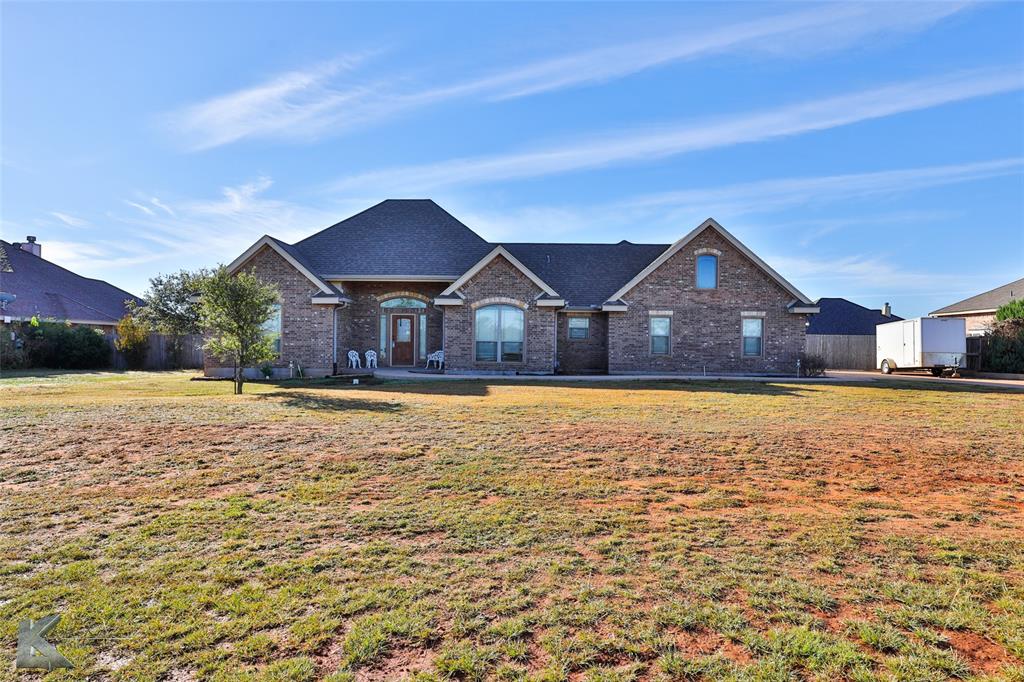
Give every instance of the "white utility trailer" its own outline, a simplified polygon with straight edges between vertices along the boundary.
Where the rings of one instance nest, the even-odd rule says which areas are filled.
[[[886,375],[896,370],[929,369],[935,377],[942,375],[944,371],[951,371],[955,375],[958,369],[966,366],[966,321],[961,318],[933,317],[922,317],[876,325],[876,366]]]

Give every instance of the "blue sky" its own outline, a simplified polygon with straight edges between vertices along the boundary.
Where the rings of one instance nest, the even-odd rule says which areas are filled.
[[[910,317],[1024,275],[1024,4],[442,4],[4,3],[2,11],[2,237],[9,241],[37,235],[46,258],[142,294],[152,274],[228,262],[265,232],[292,242],[385,198],[431,197],[490,241],[672,242],[712,215],[812,298],[840,295]]]

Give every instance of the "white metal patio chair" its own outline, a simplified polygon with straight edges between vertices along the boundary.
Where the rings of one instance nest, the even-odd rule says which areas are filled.
[[[438,350],[428,355],[427,358],[426,368],[429,369],[432,362],[436,364],[438,371],[442,368],[445,362],[444,351],[442,350]]]
[[[378,356],[376,351],[372,350],[367,350],[365,354],[366,362],[366,369],[376,369],[378,366]]]
[[[347,354],[349,368],[361,368],[362,366],[360,356],[358,352],[354,350],[350,350]]]

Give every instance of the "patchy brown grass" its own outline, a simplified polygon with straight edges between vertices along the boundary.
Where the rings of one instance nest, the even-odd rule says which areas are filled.
[[[65,617],[51,637],[79,667],[47,678],[150,680],[261,679],[273,680],[516,679],[554,680],[829,679],[929,680],[955,678],[1024,679],[1024,393],[930,383],[850,385],[727,382],[587,384],[472,382],[390,383],[356,387],[326,383],[250,385],[246,396],[231,396],[226,383],[190,382],[186,373],[129,373],[0,379],[0,646],[13,653],[17,620],[60,611]]]

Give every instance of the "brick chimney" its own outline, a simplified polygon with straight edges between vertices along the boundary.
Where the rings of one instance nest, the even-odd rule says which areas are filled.
[[[886,317],[891,317],[892,313],[891,312],[891,307],[889,302],[886,302],[882,309],[882,315]]]
[[[21,249],[38,257],[41,257],[41,244],[37,243],[35,236],[26,236],[26,242],[19,245]]]

